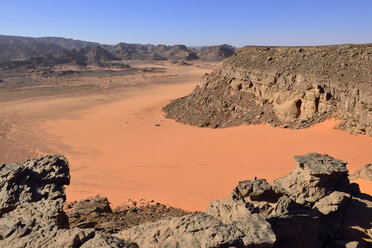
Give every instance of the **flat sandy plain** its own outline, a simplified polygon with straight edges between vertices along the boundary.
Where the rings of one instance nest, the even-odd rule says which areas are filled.
[[[238,127],[222,129],[212,129],[187,126],[165,118],[161,108],[171,100],[188,94],[200,81],[201,77],[205,72],[209,72],[218,64],[192,61],[192,65],[156,64],[135,64],[138,68],[154,67],[160,70],[153,72],[140,72],[127,75],[95,76],[51,79],[35,86],[22,87],[15,89],[0,89],[0,163],[22,161],[26,159],[54,153],[64,154],[70,162],[71,176],[71,185],[67,187],[67,200],[72,201],[95,195],[107,196],[114,206],[131,199],[138,200],[142,198],[156,201],[189,210],[205,210],[211,200],[227,198],[238,181],[255,178],[266,178],[271,181],[292,171],[296,166],[292,156],[314,152],[325,153],[348,162],[348,169],[352,172],[364,165],[372,162],[372,137],[355,136],[333,128],[338,121],[330,120],[308,129],[296,130],[273,128],[267,125]],[[359,180],[362,191],[372,195],[372,182]]]

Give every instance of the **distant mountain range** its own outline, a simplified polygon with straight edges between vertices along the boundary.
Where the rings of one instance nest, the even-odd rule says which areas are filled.
[[[211,46],[195,47],[189,48],[184,45],[177,45],[169,46],[165,45],[137,44],[120,43],[116,45],[107,45],[94,42],[90,42],[57,37],[48,37],[34,38],[28,37],[0,35],[0,62],[28,60],[34,57],[41,57],[47,54],[56,57],[67,58],[92,62],[96,62],[114,60],[191,60],[198,59],[212,61],[219,61],[234,54],[236,50],[235,47],[228,45]]]

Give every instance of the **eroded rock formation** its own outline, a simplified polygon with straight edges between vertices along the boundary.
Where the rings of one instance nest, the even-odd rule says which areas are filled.
[[[367,164],[349,176],[350,181],[351,180],[362,179],[372,181],[372,164]]]
[[[312,153],[294,157],[299,166],[291,173],[270,183],[263,179],[246,180],[238,183],[232,193],[231,199],[213,201],[205,213],[188,213],[149,203],[137,203],[112,210],[107,199],[103,197],[91,198],[66,206],[67,214],[62,210],[65,199],[64,185],[70,184],[68,161],[62,156],[58,155],[29,160],[22,164],[5,164],[0,166],[0,247],[158,247],[202,247],[206,248],[239,247],[359,247],[366,248],[372,246],[372,197],[361,193],[357,184],[349,182],[346,162],[324,155]],[[136,223],[126,220],[137,213],[139,217]],[[152,218],[143,219],[146,210]],[[131,225],[120,224],[120,220]],[[132,211],[132,215],[127,215],[127,211]],[[119,225],[115,229],[112,224]]]
[[[143,200],[138,202],[134,201],[129,201],[112,210],[106,197],[95,197],[93,198],[85,199],[78,202],[69,203],[65,204],[66,213],[69,219],[70,228],[73,227],[102,229],[110,233],[114,233],[142,223],[150,222],[154,222],[165,217],[178,217],[186,215],[190,213],[181,209],[171,207],[152,201],[147,201]]]
[[[347,245],[356,244],[360,247],[368,247],[372,245],[372,196],[360,193],[358,185],[349,181],[345,162],[338,160],[326,155],[312,153],[302,156],[294,157],[299,166],[288,175],[278,179],[269,184],[264,179],[241,181],[232,192],[232,199],[212,202],[206,212],[225,222],[229,222],[242,219],[244,216],[257,215],[269,222],[276,236],[275,247],[348,247]]]
[[[203,78],[201,84],[188,96],[175,100],[163,108],[167,117],[183,123],[204,127],[228,127],[240,125],[268,123],[274,126],[294,128],[305,128],[330,118],[335,118],[341,120],[337,127],[348,131],[354,134],[364,134],[372,136],[372,44],[366,45],[349,45],[310,47],[245,47],[223,62],[220,68]]]
[[[58,155],[56,156],[47,156],[40,159],[29,160],[22,164],[13,163],[1,165],[0,170],[0,247],[137,247],[137,245],[129,243],[93,229],[89,229],[69,228],[68,218],[63,210],[63,203],[65,199],[64,185],[68,185],[70,181],[69,169],[67,161],[63,156]]]

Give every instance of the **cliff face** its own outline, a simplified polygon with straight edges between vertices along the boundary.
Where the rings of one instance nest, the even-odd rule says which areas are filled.
[[[268,123],[272,125],[293,128],[305,128],[330,118],[335,118],[340,120],[338,128],[344,129],[354,134],[364,134],[372,136],[372,44],[365,45],[352,45],[305,47],[244,47],[231,57],[225,60],[219,68],[210,74],[204,76],[200,85],[196,87],[190,95],[176,100],[163,108],[167,117],[188,124],[204,127],[228,127],[240,125]]]

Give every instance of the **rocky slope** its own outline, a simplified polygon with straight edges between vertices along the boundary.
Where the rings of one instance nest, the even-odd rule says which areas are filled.
[[[222,63],[221,67],[203,78],[201,84],[188,96],[175,100],[163,108],[167,117],[183,123],[205,127],[228,127],[242,125],[268,123],[274,126],[294,128],[305,128],[330,118],[335,118],[340,120],[338,128],[344,129],[354,134],[365,134],[372,137],[372,44],[364,45],[343,45],[311,47],[245,47]]]
[[[100,197],[89,199],[65,207],[67,215],[62,207],[65,200],[64,185],[68,185],[70,180],[68,162],[63,156],[58,155],[29,160],[21,164],[5,164],[0,166],[0,247],[168,247],[208,247],[212,248],[231,247],[357,247],[370,247],[372,243],[372,196],[360,193],[358,184],[350,184],[345,162],[333,158],[327,155],[313,153],[295,157],[298,167],[291,173],[270,183],[263,179],[256,179],[239,182],[233,191],[231,199],[212,202],[205,213],[186,213],[181,211],[174,215],[167,214],[128,225],[121,225],[127,221],[128,215],[116,214],[116,218],[113,222],[113,213],[106,198]],[[152,204],[140,206],[135,208],[129,207],[118,211],[133,210],[132,217]],[[154,213],[165,210],[156,204]],[[178,212],[171,209],[172,214]],[[118,228],[112,228],[114,223]]]

